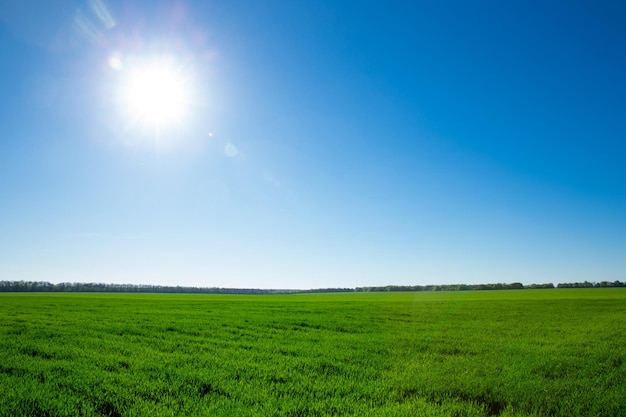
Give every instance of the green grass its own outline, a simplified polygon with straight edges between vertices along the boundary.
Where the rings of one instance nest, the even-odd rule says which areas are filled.
[[[219,295],[75,294],[0,294],[0,416],[458,416],[626,416],[626,289],[565,290],[233,296]]]

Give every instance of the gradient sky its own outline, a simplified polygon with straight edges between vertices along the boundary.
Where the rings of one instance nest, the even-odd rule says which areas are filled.
[[[577,1],[309,1],[68,1],[0,0],[0,280],[127,283],[219,287],[302,288],[505,282],[529,283],[626,280],[626,9],[623,2]],[[178,64],[192,93],[189,111],[179,123],[157,131],[132,123],[130,112],[121,105],[126,65],[159,57],[168,57]]]

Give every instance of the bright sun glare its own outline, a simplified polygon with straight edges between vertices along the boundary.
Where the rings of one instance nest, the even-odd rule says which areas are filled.
[[[187,112],[190,99],[189,94],[188,81],[181,73],[179,67],[156,61],[150,65],[136,66],[129,68],[123,68],[127,75],[123,88],[124,101],[129,112],[132,123],[158,130],[177,124],[181,124]]]

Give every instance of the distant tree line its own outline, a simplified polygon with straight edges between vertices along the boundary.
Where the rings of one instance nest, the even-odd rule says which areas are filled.
[[[89,283],[63,283],[55,284],[47,282],[17,281],[0,281],[0,292],[104,292],[127,293],[192,293],[207,294],[262,294],[285,293],[298,292],[294,290],[251,289],[244,288],[232,288],[171,286],[149,285],[121,284]]]
[[[496,290],[513,289],[536,288],[554,288],[553,283],[545,284],[532,284],[532,286],[525,287],[522,283],[515,282],[509,284],[505,283],[485,284],[455,284],[433,285],[398,286],[394,285],[371,287],[357,287],[355,291],[364,292],[394,292],[409,291],[413,292],[418,291],[460,291],[483,290]]]
[[[47,282],[21,281],[0,281],[0,292],[102,292],[125,293],[177,293],[200,294],[284,294],[307,293],[356,292],[408,292],[431,291],[465,291],[488,290],[554,289],[555,287],[553,283],[524,285],[518,282],[512,283],[478,284],[458,284],[401,286],[395,285],[348,288],[326,288],[306,290],[274,289],[228,288],[146,285],[123,284],[87,283],[63,283],[55,284]],[[556,288],[589,288],[626,287],[626,282],[615,281],[562,283],[558,284]]]
[[[617,280],[612,282],[605,281],[597,282],[591,282],[585,281],[581,283],[580,282],[570,283],[561,283],[557,285],[557,288],[595,288],[618,287],[626,287],[626,282],[621,282]]]
[[[552,283],[536,284],[524,285],[518,282],[513,283],[477,284],[454,284],[417,286],[396,286],[392,285],[372,287],[357,287],[354,291],[363,292],[383,292],[406,291],[462,291],[485,290],[518,290],[527,289],[552,289],[556,286]],[[577,282],[573,283],[559,283],[555,288],[593,288],[614,287],[626,287],[626,282],[616,281],[611,282],[605,281],[594,283],[586,281],[582,283]]]

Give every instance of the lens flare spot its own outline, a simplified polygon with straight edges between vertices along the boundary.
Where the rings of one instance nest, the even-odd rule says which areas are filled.
[[[231,143],[227,143],[225,147],[224,152],[227,157],[232,158],[236,157],[238,154],[238,150],[236,146]]]
[[[113,56],[109,57],[108,62],[109,66],[114,70],[118,71],[122,69],[123,67],[123,63],[121,57],[117,55],[111,55]]]

